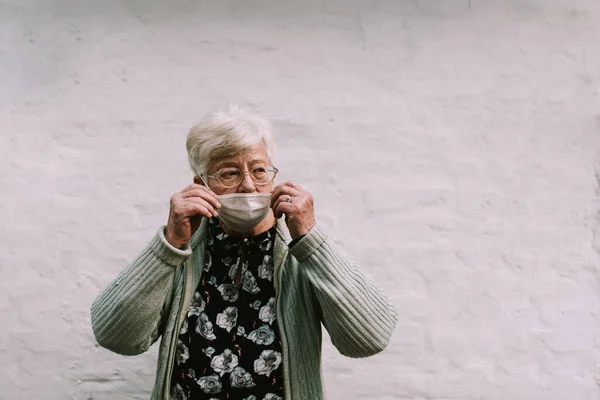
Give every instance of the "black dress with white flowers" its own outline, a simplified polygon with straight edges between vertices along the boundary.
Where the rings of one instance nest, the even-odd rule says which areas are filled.
[[[281,344],[274,311],[275,293],[273,279],[273,248],[275,236],[275,228],[254,237],[244,239],[227,235],[222,229],[214,217],[209,224],[209,235],[206,257],[201,281],[195,291],[179,335],[171,385],[171,397],[175,400],[283,400],[283,380]]]

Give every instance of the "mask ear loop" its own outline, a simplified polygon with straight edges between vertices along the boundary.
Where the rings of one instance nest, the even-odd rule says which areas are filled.
[[[207,182],[204,178],[204,175],[202,174],[201,173],[200,178],[204,184],[209,190],[210,188]]]
[[[199,177],[206,187],[207,188],[210,190],[211,190],[207,182],[204,178],[204,176],[202,173]]]

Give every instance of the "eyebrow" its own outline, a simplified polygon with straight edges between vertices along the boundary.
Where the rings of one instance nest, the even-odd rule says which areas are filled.
[[[216,169],[220,169],[224,167],[232,166],[236,166],[239,164],[236,162],[231,161],[227,162],[219,162],[215,167]]]
[[[216,169],[220,169],[226,167],[238,167],[239,165],[237,161],[224,161],[217,163],[216,168]],[[262,158],[258,158],[248,161],[248,165],[264,164],[267,165],[269,164],[267,160]]]

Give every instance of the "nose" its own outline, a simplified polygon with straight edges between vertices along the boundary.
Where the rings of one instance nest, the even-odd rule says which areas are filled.
[[[254,183],[250,176],[247,172],[244,176],[242,181],[238,187],[237,193],[252,193],[256,191],[256,188]]]

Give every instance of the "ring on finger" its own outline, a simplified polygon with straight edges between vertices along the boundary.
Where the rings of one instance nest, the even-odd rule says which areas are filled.
[[[288,194],[286,201],[288,202],[286,203],[291,203],[291,198]]]

